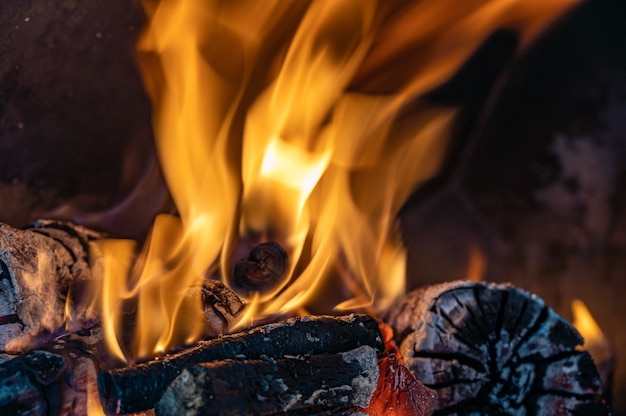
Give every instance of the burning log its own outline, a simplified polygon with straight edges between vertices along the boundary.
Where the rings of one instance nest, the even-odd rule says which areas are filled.
[[[23,231],[0,223],[0,351],[19,352],[27,345],[32,347],[31,342],[35,337],[44,333],[53,333],[65,325],[66,312],[74,313],[73,308],[74,300],[81,297],[81,292],[92,276],[89,253],[89,241],[100,237],[97,233],[76,225],[51,221],[39,221]]]
[[[168,386],[185,368],[197,364],[229,359],[238,361],[268,359],[281,359],[293,356],[324,354],[334,354],[349,351],[364,345],[372,347],[378,351],[383,351],[383,343],[377,322],[372,317],[351,315],[343,317],[306,317],[294,318],[278,323],[261,326],[249,331],[198,343],[196,346],[183,352],[127,368],[102,372],[98,377],[98,386],[105,411],[112,413],[130,413],[151,409],[161,397]]]
[[[233,327],[237,321],[238,317],[244,309],[245,305],[241,299],[231,290],[219,281],[206,279],[199,289],[202,300],[204,316],[206,320],[204,333],[208,336],[215,336],[224,334],[229,332],[229,329]],[[193,287],[190,291],[189,296],[195,296]]]
[[[384,338],[385,350],[379,361],[379,369],[380,375],[377,387],[372,397],[369,407],[362,411],[369,416],[385,416],[392,408],[395,416],[428,416],[432,414],[437,395],[434,391],[426,387],[418,380],[414,376],[406,366],[393,339],[393,330],[385,324],[380,323],[379,327]],[[361,409],[353,409],[356,414]]]
[[[400,336],[400,351],[415,377],[439,393],[435,414],[477,413],[488,414],[525,414],[544,415],[567,414],[604,415],[608,414],[598,373],[589,354],[578,349],[583,340],[574,328],[537,297],[510,285],[503,285],[458,281],[424,288],[407,295],[404,300],[392,308],[389,314],[389,322]]]
[[[95,330],[84,335],[71,335],[59,338],[42,349],[25,353],[0,365],[0,415],[49,415],[80,416],[88,414],[89,399],[96,396],[96,377],[99,365],[95,357],[94,352],[102,338],[100,330]]]
[[[62,357],[43,351],[35,351],[23,355],[2,365],[0,369],[0,413],[5,414],[11,414],[44,415],[48,413],[49,401],[45,394],[46,386],[58,387],[52,383],[59,379],[65,365]],[[59,395],[58,388],[54,388],[52,397]]]
[[[312,414],[327,410],[347,409],[354,406],[364,408],[368,406],[379,377],[377,351],[369,346],[362,346],[352,350],[335,354],[319,354],[308,356],[287,357],[278,359],[268,358],[257,360],[227,360],[205,363],[186,368],[170,385],[155,407],[157,416],[204,414],[236,415],[249,414],[265,415],[294,412],[304,412]]]
[[[276,285],[284,274],[287,268],[288,260],[288,256],[284,249],[278,244],[274,242],[267,242],[258,245],[253,248],[246,259],[242,259],[237,262],[234,268],[233,277],[233,282],[236,287],[245,291],[264,291]]]

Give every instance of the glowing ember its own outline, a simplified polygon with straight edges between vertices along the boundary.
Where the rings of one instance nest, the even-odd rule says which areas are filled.
[[[145,0],[149,24],[138,44],[146,87],[154,102],[156,139],[161,164],[180,217],[158,216],[148,241],[128,279],[119,279],[126,274],[109,269],[103,283],[104,328],[113,353],[126,356],[119,340],[123,300],[135,299],[137,335],[131,348],[133,356],[145,356],[200,337],[202,314],[200,299],[189,296],[189,290],[218,269],[225,284],[231,283],[232,254],[241,241],[254,241],[268,235],[287,250],[290,260],[287,278],[268,292],[251,294],[243,323],[273,314],[292,314],[322,297],[338,309],[387,308],[404,290],[404,251],[394,230],[396,213],[412,191],[438,171],[456,109],[434,107],[419,103],[419,97],[450,77],[478,45],[495,29],[505,26],[520,31],[522,43],[528,42],[546,23],[573,1],[520,0],[380,2],[372,0],[263,1]],[[129,244],[105,242],[101,251],[115,261],[131,258],[135,249]],[[332,296],[322,290],[338,268],[349,293]]]

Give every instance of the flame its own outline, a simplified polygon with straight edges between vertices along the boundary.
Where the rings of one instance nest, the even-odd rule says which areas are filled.
[[[265,293],[242,294],[248,303],[241,325],[268,315],[296,313],[322,297],[340,310],[383,310],[403,292],[405,253],[397,234],[395,216],[411,191],[439,171],[456,109],[428,106],[418,100],[421,95],[449,78],[486,36],[501,26],[517,28],[526,42],[573,1],[511,0],[458,2],[449,0],[379,2],[375,0],[250,1],[184,0],[143,1],[149,22],[138,44],[146,88],[154,103],[154,125],[160,163],[179,215],[157,217],[150,236],[128,280],[114,282],[113,277],[122,274],[107,272],[102,306],[109,345],[116,355],[124,354],[119,337],[122,300],[135,301],[137,333],[132,348],[136,356],[147,356],[201,336],[201,300],[189,296],[188,290],[219,269],[223,282],[230,284],[231,257],[240,241],[268,235],[283,246],[291,258],[286,279]],[[134,254],[132,245],[115,244],[102,251],[109,257],[128,259]],[[324,289],[328,279],[338,276],[350,293],[331,293]]]
[[[481,248],[476,244],[471,244],[469,247],[468,262],[466,279],[472,281],[479,282],[484,281],[487,263],[486,257]]]
[[[100,398],[98,390],[95,368],[94,371],[87,374],[86,379],[86,398],[87,416],[106,416]]]
[[[573,320],[573,324],[582,336],[584,340],[583,349],[588,350],[596,361],[596,363],[600,362],[603,357],[611,355],[611,348],[608,340],[603,333],[600,327],[591,314],[584,302],[578,299],[573,299],[571,305]]]

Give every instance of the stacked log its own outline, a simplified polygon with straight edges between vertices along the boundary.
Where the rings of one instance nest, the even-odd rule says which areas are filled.
[[[580,350],[582,339],[575,329],[540,299],[514,286],[461,281],[426,287],[408,295],[390,310],[387,320],[394,328],[399,348],[394,346],[390,329],[380,329],[378,321],[367,315],[301,317],[261,326],[242,333],[225,335],[246,307],[238,296],[219,281],[206,280],[197,288],[191,288],[189,296],[202,297],[208,336],[218,336],[181,352],[121,369],[102,371],[96,379],[104,410],[109,414],[125,414],[155,409],[157,416],[211,414],[382,415],[391,407],[400,415],[459,414],[608,414],[598,373],[589,353]],[[98,278],[98,258],[90,249],[90,242],[101,237],[98,233],[72,224],[42,220],[21,231],[0,223],[0,349],[3,354],[27,352],[0,365],[0,413],[5,414],[85,414],[89,387],[100,367],[95,346],[102,336],[72,334],[58,338],[63,331],[80,331],[94,326],[95,317],[86,317],[79,307],[89,281]],[[240,285],[251,291],[271,285],[282,277],[287,260],[283,250],[273,242],[258,246],[235,269]],[[67,313],[79,324],[72,328],[67,328]]]
[[[189,415],[234,415],[253,414],[257,415],[306,413],[311,414],[354,407],[367,408],[376,388],[379,375],[377,352],[374,348],[365,345],[346,352],[317,354],[308,356],[290,356],[276,359],[268,357],[255,360],[222,360],[204,363],[188,367],[171,383],[157,403],[155,409],[157,416]]]
[[[98,377],[98,384],[105,411],[112,413],[133,413],[153,408],[161,398],[168,387],[182,372],[186,368],[198,366],[196,364],[218,362],[217,366],[231,366],[232,359],[246,368],[254,368],[260,375],[269,371],[263,361],[270,360],[283,366],[293,365],[303,356],[305,364],[312,357],[322,354],[328,355],[327,359],[335,363],[337,357],[330,359],[334,355],[348,352],[363,346],[371,347],[378,353],[385,349],[376,320],[366,315],[352,315],[344,317],[331,317],[327,316],[294,318],[274,324],[263,325],[249,331],[200,342],[194,347],[176,354],[126,368],[102,372]],[[377,375],[370,371],[371,382],[376,385]],[[207,367],[195,371],[199,373],[209,373]],[[354,367],[353,377],[359,377],[358,368]],[[345,408],[349,408],[353,403],[344,403]],[[321,379],[318,384],[322,386],[325,380]]]

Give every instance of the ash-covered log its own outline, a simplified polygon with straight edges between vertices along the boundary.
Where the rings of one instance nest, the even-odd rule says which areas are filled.
[[[587,352],[578,350],[583,340],[576,330],[539,298],[511,285],[457,281],[424,288],[411,293],[389,311],[388,321],[398,334],[400,350],[408,366],[416,377],[439,394],[435,415],[463,414],[604,415],[610,414],[603,398],[602,384],[592,360]]]
[[[334,354],[349,351],[364,345],[369,346],[382,353],[384,347],[377,321],[368,315],[351,315],[342,317],[333,317],[327,316],[294,318],[274,324],[263,325],[252,330],[207,341],[201,341],[194,347],[177,354],[126,368],[102,372],[98,377],[98,386],[105,411],[112,413],[128,413],[137,412],[153,408],[168,386],[185,368],[196,364],[231,359],[240,361],[249,360],[258,360],[266,357],[270,359],[280,359],[292,356],[323,354]]]
[[[25,347],[33,348],[32,342],[36,337],[46,333],[52,334],[66,325],[66,312],[69,312],[86,327],[94,323],[80,315],[86,311],[73,310],[74,302],[80,298],[85,287],[92,276],[89,242],[100,237],[98,233],[77,225],[52,221],[40,221],[25,229],[16,229],[0,222],[0,351],[14,353],[22,351]]]
[[[269,358],[257,360],[222,360],[188,367],[171,383],[155,407],[157,416],[224,415],[237,416],[247,414],[261,415],[306,413],[313,414],[328,410],[338,410],[353,407],[366,408],[377,385],[379,374],[377,351],[369,346],[362,346],[352,350],[335,354],[319,354],[308,356],[294,356],[277,359]]]

